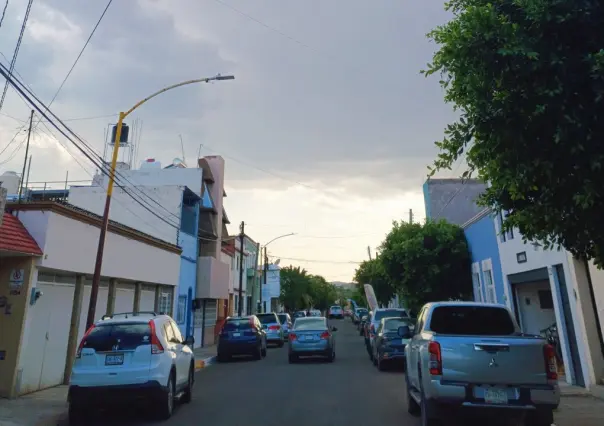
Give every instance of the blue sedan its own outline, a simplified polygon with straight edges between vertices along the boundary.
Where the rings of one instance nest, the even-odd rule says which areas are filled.
[[[289,363],[295,363],[302,356],[321,356],[326,358],[330,362],[335,361],[335,336],[333,332],[338,330],[334,327],[329,327],[325,317],[306,317],[304,318],[297,318],[289,334]]]

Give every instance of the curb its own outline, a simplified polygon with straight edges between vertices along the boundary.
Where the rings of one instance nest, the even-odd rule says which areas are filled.
[[[197,372],[215,363],[216,357],[217,356],[212,356],[204,359],[196,360],[195,361],[195,371]]]

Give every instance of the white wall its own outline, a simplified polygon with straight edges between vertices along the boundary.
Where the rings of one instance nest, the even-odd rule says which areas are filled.
[[[100,229],[72,218],[48,211],[21,211],[19,217],[29,231],[29,224],[46,224],[45,243],[43,247],[44,256],[38,260],[38,266],[78,273],[93,274]],[[171,252],[149,245],[145,243],[108,232],[105,246],[102,273],[105,277],[123,278],[128,280],[176,286],[178,282],[180,267],[180,254]],[[38,227],[36,231],[40,234],[42,230]]]
[[[220,260],[224,264],[228,265],[229,271],[229,292],[231,295],[234,291],[235,286],[234,285],[234,280],[235,272],[233,268],[235,262],[235,258],[226,253],[225,253],[221,251]]]
[[[177,230],[180,226],[181,220],[180,216],[184,186],[173,185],[169,186],[138,186],[134,188],[127,188],[127,192],[120,188],[114,188],[110,213],[110,219],[165,241],[175,244],[177,243]],[[105,187],[95,186],[72,186],[69,191],[68,203],[99,215],[103,215],[106,197]],[[144,206],[132,198],[129,193],[135,193],[136,197]]]
[[[604,333],[604,270],[601,269],[595,266],[594,262],[590,260],[590,271],[593,287],[600,322],[599,326]]]
[[[125,186],[186,186],[197,195],[201,196],[202,188],[202,169],[198,168],[174,168],[172,169],[144,169],[124,171],[120,171],[120,177],[124,177],[120,181],[120,185]],[[102,186],[106,186],[107,176],[103,175]]]

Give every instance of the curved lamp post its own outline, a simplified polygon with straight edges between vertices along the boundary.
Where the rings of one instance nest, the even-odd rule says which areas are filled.
[[[116,130],[108,183],[106,195],[106,201],[103,214],[93,278],[86,324],[86,330],[94,323],[94,319],[100,281],[105,242],[108,225],[111,200],[114,185],[116,165],[117,163],[122,128],[124,119],[135,110],[153,98],[168,91],[182,86],[199,83],[208,83],[212,81],[233,80],[235,77],[231,75],[225,76],[219,74],[214,77],[195,79],[182,82],[168,86],[139,101],[131,108],[125,112],[120,112]]]
[[[274,238],[264,245],[264,254],[263,281],[263,285],[266,285],[267,281],[268,263],[267,246],[273,242],[279,239],[291,236],[296,235],[296,233],[288,233],[290,234],[285,234]],[[260,285],[259,304],[260,306],[258,310],[261,314],[264,310],[263,308],[262,295],[262,285]]]

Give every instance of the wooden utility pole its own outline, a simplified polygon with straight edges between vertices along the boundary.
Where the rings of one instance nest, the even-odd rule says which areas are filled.
[[[260,247],[260,243],[257,243],[256,249],[255,260],[254,268],[253,289],[251,297],[252,306],[248,309],[252,315],[255,310],[253,310],[254,305],[255,307],[256,305],[256,310],[258,309],[256,300],[254,300],[254,296],[256,285],[258,284],[260,292],[261,290],[261,284],[260,280],[256,279],[258,278],[258,266],[261,248]]]
[[[19,189],[18,198],[18,202],[20,205],[23,190],[25,183],[25,178],[26,168],[28,160],[30,141],[34,111],[35,110],[31,110],[29,126],[27,138],[25,155],[23,167]],[[17,210],[17,217],[20,211]]]
[[[263,285],[266,286],[267,282],[268,265],[268,261],[267,248],[265,245],[264,250],[264,256],[263,277]],[[264,313],[264,307],[262,297],[262,287],[261,285],[260,304],[260,313]]]
[[[242,316],[243,300],[242,301],[243,295],[243,269],[244,261],[243,263],[244,251],[245,224],[242,220],[240,227],[240,251],[239,274],[239,284],[238,297],[239,301],[238,306],[238,316],[240,317]]]
[[[372,260],[371,249],[369,245],[367,248],[367,250],[370,262]]]
[[[409,223],[412,224],[413,222],[413,213],[412,209],[409,209]]]

